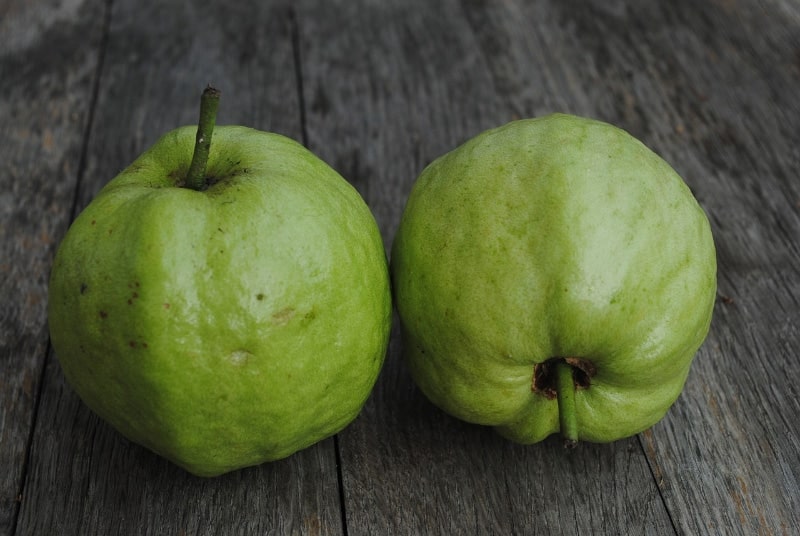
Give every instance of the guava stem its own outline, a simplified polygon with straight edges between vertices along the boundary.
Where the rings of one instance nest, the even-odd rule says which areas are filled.
[[[206,171],[212,136],[215,125],[217,112],[220,96],[220,91],[208,85],[201,95],[200,111],[198,127],[192,160],[186,178],[185,187],[198,191],[204,188],[206,179]]]
[[[564,446],[568,448],[574,448],[578,442],[578,428],[575,401],[575,394],[576,388],[573,373],[573,367],[564,360],[559,360],[556,364],[556,385],[561,435],[564,440]]]

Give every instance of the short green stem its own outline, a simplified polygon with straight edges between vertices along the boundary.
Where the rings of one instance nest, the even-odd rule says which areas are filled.
[[[559,360],[556,364],[556,374],[557,398],[558,404],[561,434],[564,440],[565,447],[572,448],[576,446],[578,442],[578,428],[575,401],[576,386],[573,374],[573,367],[564,360]]]
[[[186,178],[185,187],[198,191],[204,189],[206,181],[206,171],[212,136],[215,125],[217,112],[220,96],[220,91],[209,86],[203,92],[201,98],[200,113],[193,157]]]

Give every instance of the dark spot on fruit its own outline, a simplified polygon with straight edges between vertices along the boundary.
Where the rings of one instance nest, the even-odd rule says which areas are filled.
[[[80,293],[81,295],[85,294],[86,290],[88,289],[88,285],[86,283],[82,283],[80,286]]]
[[[137,292],[133,292],[132,297],[133,299],[138,298],[138,294]]]
[[[130,305],[132,305],[133,302],[132,299],[128,299],[127,302]]]
[[[262,301],[265,297],[263,293],[259,293],[256,295],[256,299],[259,301]]]
[[[596,367],[589,361],[583,359],[572,357],[560,358],[562,357],[556,357],[535,365],[531,388],[533,392],[539,393],[549,399],[555,399],[557,395],[556,363],[560,361],[564,361],[572,367],[572,373],[574,384],[577,389],[586,389],[590,387],[591,383],[591,379],[596,373]]]
[[[555,374],[552,366],[549,361],[536,364],[534,367],[534,373],[532,381],[532,391],[541,394],[551,400],[557,397]]]
[[[563,360],[573,367],[573,377],[577,388],[582,389],[588,388],[591,384],[591,379],[597,372],[596,368],[592,362],[578,358],[568,357]]]
[[[166,175],[173,181],[174,186],[181,186],[180,182],[184,180],[186,172],[183,170],[174,169]]]
[[[171,305],[170,303],[164,303],[163,305],[164,309],[170,309]]]
[[[143,342],[142,345],[143,348],[148,348],[148,344],[145,342]]]
[[[129,341],[129,346],[132,348],[136,348],[137,345],[136,341]]]
[[[108,317],[108,313],[105,311],[101,311],[103,310],[99,311],[99,315],[101,319],[104,319]]]
[[[91,223],[91,225],[95,226],[94,225],[96,224],[96,220],[92,220]]]
[[[203,183],[198,191],[205,191],[212,187],[223,179],[223,177],[215,176],[206,176]]]

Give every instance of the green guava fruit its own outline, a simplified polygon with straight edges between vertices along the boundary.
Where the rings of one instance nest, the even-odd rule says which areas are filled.
[[[211,476],[287,456],[341,430],[356,417],[374,385],[386,353],[391,319],[391,301],[386,253],[374,218],[357,191],[325,163],[290,138],[238,126],[215,128],[209,150],[210,132],[196,140],[206,142],[207,158],[193,187],[187,183],[198,127],[185,127],[169,132],[102,189],[71,226],[55,256],[49,287],[49,325],[52,343],[66,378],[85,404],[124,435],[199,476]]]
[[[465,421],[496,427],[497,432],[519,443],[535,443],[560,430],[568,446],[580,441],[608,442],[640,433],[661,419],[682,391],[695,354],[708,332],[716,293],[716,257],[708,219],[684,182],[666,162],[624,131],[603,122],[556,113],[542,118],[516,121],[481,134],[428,165],[413,187],[392,247],[391,269],[395,303],[402,323],[404,354],[414,379],[424,394],[445,411]]]

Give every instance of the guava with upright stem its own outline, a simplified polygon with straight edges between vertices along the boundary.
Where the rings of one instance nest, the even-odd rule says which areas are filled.
[[[166,134],[99,192],[72,224],[55,256],[49,287],[49,324],[52,343],[67,381],[90,408],[126,436],[198,475],[209,476],[287,456],[341,430],[355,418],[371,391],[383,363],[392,317],[386,254],[376,222],[360,194],[335,171],[300,144],[283,136],[239,126],[215,126],[218,92],[209,88],[204,92],[199,127],[181,127]]]

